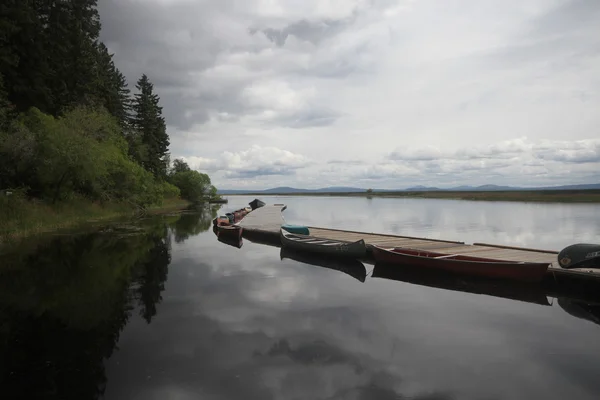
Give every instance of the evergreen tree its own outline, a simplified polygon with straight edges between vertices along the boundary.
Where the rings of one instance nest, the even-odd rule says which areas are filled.
[[[53,108],[49,111],[56,115],[66,108],[76,105],[97,103],[94,87],[97,81],[94,75],[98,51],[96,45],[100,30],[100,23],[99,16],[96,6],[97,0],[71,0],[66,2],[59,0],[52,0],[44,2],[50,6],[41,12],[42,17],[47,13],[47,22],[45,31],[47,32],[47,44],[46,48],[48,58],[52,67],[52,76],[49,82],[54,99]]]
[[[97,78],[95,91],[100,103],[118,120],[122,128],[126,127],[129,119],[131,108],[130,92],[125,77],[116,67],[112,59],[113,55],[109,53],[107,48],[103,43],[99,43],[97,47],[97,63],[96,67],[97,71]]]
[[[153,85],[149,80],[145,73],[138,81],[136,87],[139,92],[135,96],[132,107],[133,113],[131,124],[135,131],[134,133],[143,147],[139,161],[142,165],[156,177],[162,179],[166,178],[167,172],[169,138],[166,129],[165,119],[162,116],[162,107],[159,106],[159,96],[153,93]]]
[[[41,0],[3,0],[0,5],[0,72],[3,76],[8,99],[15,106],[18,111],[24,111],[32,107],[36,107],[43,111],[48,112],[53,108],[53,95],[48,83],[52,75],[48,54],[46,33],[47,27],[47,20],[42,13],[43,5],[47,3]]]

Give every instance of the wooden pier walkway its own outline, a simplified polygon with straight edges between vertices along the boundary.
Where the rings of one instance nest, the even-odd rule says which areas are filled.
[[[451,254],[466,254],[512,261],[547,262],[551,265],[548,270],[548,274],[565,275],[575,277],[600,280],[600,269],[563,269],[558,264],[557,251],[522,248],[481,243],[467,244],[463,242],[384,234],[380,234],[313,227],[308,226],[311,236],[328,239],[345,241],[349,242],[364,239],[368,247],[375,245],[386,247],[401,247],[422,250],[433,250],[440,253]],[[273,241],[278,241],[281,225],[285,223],[282,213],[287,207],[282,204],[264,206],[249,213],[239,224],[246,231],[270,236]]]

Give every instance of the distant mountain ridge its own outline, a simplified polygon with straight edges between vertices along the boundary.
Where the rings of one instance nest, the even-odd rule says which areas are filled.
[[[536,187],[529,188],[525,187],[502,186],[490,184],[475,186],[464,185],[448,188],[428,187],[419,185],[403,189],[371,189],[375,192],[389,192],[412,191],[517,191],[528,190],[532,191],[545,190],[585,190],[600,189],[600,184],[585,184],[556,186]],[[368,189],[363,188],[349,187],[327,187],[316,189],[305,189],[289,187],[276,187],[273,188],[258,190],[247,189],[243,190],[219,190],[218,194],[226,195],[231,194],[277,194],[318,193],[351,193],[364,192]]]

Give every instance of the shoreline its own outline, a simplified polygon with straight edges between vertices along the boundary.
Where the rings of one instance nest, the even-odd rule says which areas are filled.
[[[136,210],[130,206],[121,203],[109,204],[103,206],[94,203],[79,203],[75,204],[62,204],[57,207],[43,204],[31,204],[24,210],[31,213],[20,220],[12,221],[0,224],[0,246],[20,241],[36,235],[51,233],[59,230],[76,228],[88,224],[108,221],[129,216],[134,216]],[[193,203],[183,199],[165,199],[162,205],[150,206],[146,211],[146,215],[156,215],[184,209]]]
[[[413,198],[436,199],[483,201],[503,201],[526,202],[563,203],[600,203],[600,190],[596,189],[588,190],[543,190],[521,191],[405,191],[383,192],[313,192],[291,193],[264,193],[256,192],[229,194],[223,194],[220,196],[298,196],[347,197],[386,198]]]

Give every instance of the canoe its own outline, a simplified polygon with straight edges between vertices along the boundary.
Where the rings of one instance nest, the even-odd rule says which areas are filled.
[[[253,211],[254,210],[258,208],[262,207],[266,205],[267,204],[258,199],[256,199],[249,203],[249,205]]]
[[[362,258],[366,256],[366,245],[363,239],[353,242],[348,242],[319,238],[307,235],[295,234],[288,232],[280,228],[280,236],[283,247],[288,247],[293,249],[315,253],[334,255],[339,257],[356,258]]]
[[[241,248],[243,244],[243,241],[241,237],[229,237],[225,235],[218,235],[217,233],[217,237],[218,241],[227,245],[237,248]]]
[[[558,261],[560,266],[565,269],[576,268],[600,268],[600,245],[579,243],[579,244],[570,245],[562,250],[558,255]]]
[[[493,278],[500,278],[531,282],[537,282],[542,280],[546,273],[549,263],[537,262],[520,262],[469,256],[467,255],[438,253],[429,251],[398,248],[385,248],[374,245],[372,249],[373,256],[378,263],[398,265],[406,265],[443,270],[456,273]]]
[[[287,224],[284,224],[280,227],[290,233],[292,233],[305,235],[309,235],[309,231],[308,227],[304,226]]]
[[[226,225],[222,225],[217,227],[217,236],[219,237],[223,237],[233,239],[241,239],[243,231],[243,228],[239,226],[235,225],[225,226]]]
[[[224,216],[220,216],[214,219],[213,220],[213,225],[216,226],[225,225],[229,225],[230,223],[230,221],[228,217]]]
[[[302,263],[325,268],[342,272],[356,279],[361,282],[365,282],[366,278],[366,270],[362,262],[355,259],[343,258],[343,259],[323,254],[313,254],[292,249],[288,247],[283,247],[280,251],[280,256],[281,260],[288,259]]]

